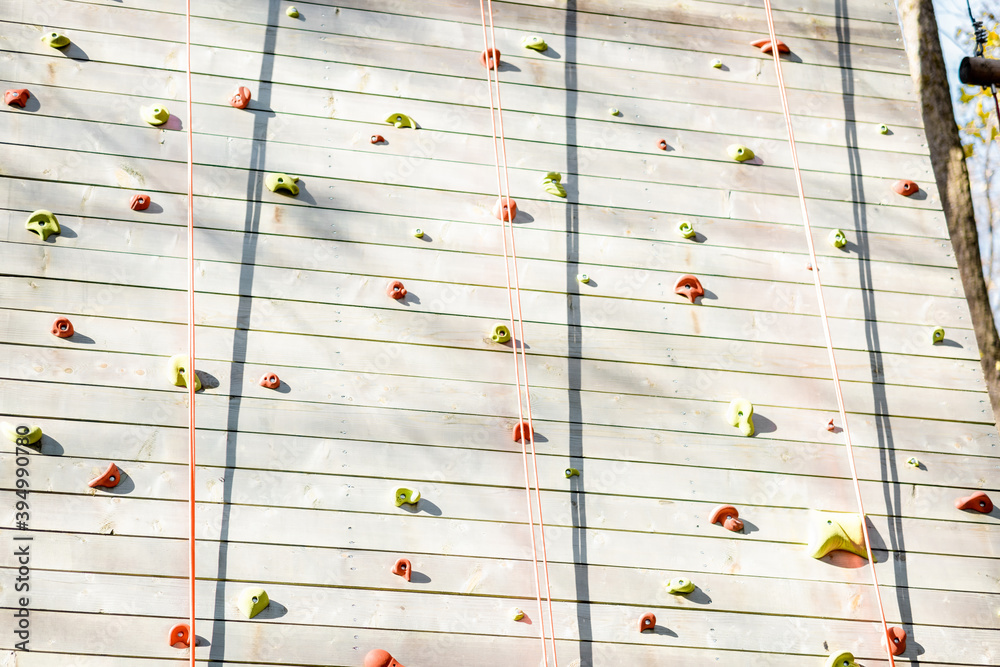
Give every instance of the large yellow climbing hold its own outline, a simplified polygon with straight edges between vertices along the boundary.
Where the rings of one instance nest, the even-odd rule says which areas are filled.
[[[172,384],[178,386],[187,387],[188,367],[188,359],[187,355],[179,354],[170,358],[168,369],[168,376]],[[202,388],[201,382],[196,373],[191,373],[194,375],[195,387],[195,391],[200,391]]]
[[[852,653],[844,651],[842,652],[831,654],[825,663],[824,667],[858,667],[858,666]]]
[[[867,558],[862,519],[861,515],[849,513],[837,513],[814,511],[810,513],[810,527],[808,548],[812,557],[818,559],[836,550],[844,550],[858,555]]]
[[[732,144],[726,149],[730,157],[738,162],[742,162],[753,159],[755,156],[754,152],[749,148],[743,145],[737,144]]]
[[[754,425],[752,420],[754,407],[750,401],[742,398],[737,398],[732,401],[727,409],[726,418],[727,423],[740,429],[744,436],[751,437],[754,433]]]
[[[255,587],[242,590],[238,602],[238,606],[241,612],[248,618],[253,618],[266,608],[269,604],[269,599],[266,592],[263,588]]]

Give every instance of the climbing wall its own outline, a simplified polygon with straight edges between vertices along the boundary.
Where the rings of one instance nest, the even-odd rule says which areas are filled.
[[[185,111],[185,4],[180,0],[5,0],[0,7],[0,84],[11,93],[0,115],[0,420],[0,515],[0,665],[158,667],[190,659],[167,633],[188,616],[188,448],[187,355],[187,129],[193,126],[197,351],[196,659],[214,664],[360,666],[374,648],[410,667],[474,665],[831,665],[842,650],[864,665],[888,665],[871,572],[857,541],[857,503],[812,279],[820,271],[886,619],[908,635],[900,664],[994,665],[1000,662],[997,517],[975,492],[997,496],[998,443],[970,320],[933,177],[892,1],[777,0],[774,13],[818,259],[808,255],[772,57],[751,44],[768,36],[759,1],[547,0],[493,3],[520,290],[507,290],[481,18],[475,0],[296,2],[272,0],[195,0],[192,4],[193,119]],[[520,420],[512,349],[525,350],[536,455],[511,433]],[[525,498],[536,468],[545,530],[544,553]],[[557,656],[539,638],[551,635],[543,566],[547,561]],[[519,299],[525,324],[510,341],[510,301]]]

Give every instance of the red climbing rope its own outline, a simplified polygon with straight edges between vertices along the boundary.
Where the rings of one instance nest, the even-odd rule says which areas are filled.
[[[544,666],[548,664],[542,596],[538,570],[538,559],[526,440],[530,445],[532,466],[535,483],[535,499],[538,509],[546,599],[548,607],[553,664],[558,667],[543,516],[538,480],[537,463],[523,332],[524,328],[513,229],[513,220],[516,214],[511,201],[499,82],[500,53],[494,49],[496,42],[492,11],[492,0],[480,0],[486,69],[490,103],[492,131],[496,170],[505,267],[506,286],[508,298],[515,378],[518,392],[518,413],[519,423],[525,422],[525,411],[522,405],[522,373],[527,416],[528,438],[521,437],[527,506],[531,540],[533,569],[539,617],[539,627]],[[496,72],[496,112],[493,103],[494,72]],[[510,225],[510,259],[508,255],[508,225]],[[517,328],[515,328],[515,294],[517,306]],[[513,264],[513,293],[511,279],[511,264]],[[487,33],[487,14],[489,18],[489,37]],[[517,360],[520,347],[520,368]],[[499,123],[499,149],[497,144]],[[501,154],[503,176],[501,180]]]
[[[894,657],[892,653],[893,639],[890,635],[879,586],[867,523],[853,451],[853,446],[825,303],[808,212],[792,123],[781,69],[779,49],[775,48],[772,52],[776,70],[776,77],[784,116],[788,133],[793,167],[803,219],[804,229],[811,262],[816,269],[812,272],[833,380],[840,417],[843,425],[843,431],[851,474],[863,531],[866,552],[871,572],[882,625],[884,644],[891,666],[895,667]],[[771,43],[777,44],[770,0],[763,0]]]
[[[190,666],[195,667],[195,648],[196,644],[195,621],[195,548],[196,542],[195,531],[196,445],[195,441],[196,427],[195,394],[196,385],[195,344],[195,318],[194,293],[195,277],[194,246],[193,141],[191,43],[191,1],[186,0],[186,34],[187,140],[188,144],[187,167],[188,186],[187,199],[188,216],[187,220],[188,286],[188,360],[186,368],[186,383],[188,388],[189,406],[188,424],[189,446],[189,620]]]

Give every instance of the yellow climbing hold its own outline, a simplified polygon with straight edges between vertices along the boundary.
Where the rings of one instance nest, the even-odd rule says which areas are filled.
[[[286,15],[292,18],[297,18],[300,16],[299,12],[295,6],[290,6],[286,11]]]
[[[170,114],[166,107],[160,106],[149,106],[140,108],[140,115],[144,121],[151,125],[158,126],[166,123],[169,118]]]
[[[0,423],[0,429],[5,437],[11,441],[21,445],[37,443],[42,437],[43,433],[39,426],[15,425],[5,422]]]
[[[269,599],[265,589],[259,588],[248,588],[243,590],[238,600],[238,606],[241,612],[248,618],[253,618],[266,608],[269,604]]]
[[[754,152],[749,148],[743,145],[737,144],[732,144],[727,149],[729,156],[736,161],[743,162],[754,158],[755,156]]]
[[[299,194],[298,177],[289,175],[284,173],[273,173],[267,175],[265,179],[265,184],[268,189],[273,192],[280,190],[287,191],[290,195],[295,196]]]
[[[61,232],[61,228],[55,216],[51,211],[45,210],[37,210],[32,213],[27,220],[25,225],[26,229],[39,235],[44,242],[50,235],[59,235]]]
[[[687,594],[695,590],[695,584],[689,579],[682,577],[672,578],[667,584],[666,587],[667,592],[673,594]]]
[[[858,514],[811,511],[809,520],[810,524],[808,549],[812,557],[818,559],[836,550],[844,550],[858,555],[867,558],[862,521],[862,517]]]
[[[397,128],[404,128],[408,127],[416,130],[417,125],[414,120],[406,114],[395,113],[390,115],[386,118],[386,122],[393,125]]]
[[[522,38],[521,43],[525,48],[534,50],[538,52],[543,52],[547,50],[548,46],[544,39],[536,35],[530,35]]]
[[[740,429],[743,434],[748,437],[754,435],[754,427],[752,419],[754,409],[752,403],[745,399],[737,398],[732,401],[727,409],[726,418],[727,423]]]
[[[852,653],[848,652],[839,652],[841,653],[831,654],[825,663],[824,667],[858,667],[858,666]]]
[[[44,35],[41,39],[49,46],[55,48],[63,48],[69,45],[71,41],[68,37],[60,33],[54,31]]]
[[[188,355],[178,354],[170,358],[168,369],[168,376],[171,383],[176,386],[187,387],[188,367]],[[196,372],[194,371],[195,391],[200,391],[202,386]]]
[[[394,498],[395,505],[398,507],[404,504],[417,504],[421,496],[419,490],[400,487],[395,490]]]
[[[563,198],[567,196],[565,188],[561,184],[562,175],[558,172],[548,172],[543,178],[543,189],[550,194]]]

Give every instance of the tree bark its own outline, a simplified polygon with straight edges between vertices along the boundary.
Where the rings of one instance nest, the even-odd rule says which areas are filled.
[[[1000,420],[1000,341],[991,308],[984,278],[968,172],[953,109],[950,91],[939,39],[938,28],[931,0],[900,0],[898,4],[911,74],[918,96],[935,176],[952,244],[971,315],[980,355],[981,364],[989,393],[995,422]]]

